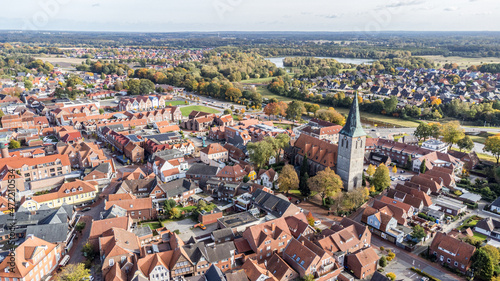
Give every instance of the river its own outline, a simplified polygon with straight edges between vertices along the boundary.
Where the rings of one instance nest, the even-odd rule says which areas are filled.
[[[331,57],[330,57],[316,57],[314,58],[327,59],[334,59],[341,63],[360,64],[373,62],[375,60],[369,59],[347,58]],[[283,62],[283,61],[285,57],[271,57],[269,58],[265,58],[265,59],[270,61],[276,65],[277,67],[282,68],[284,67]]]

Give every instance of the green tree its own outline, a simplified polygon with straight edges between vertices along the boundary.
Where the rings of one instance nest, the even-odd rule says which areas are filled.
[[[134,95],[139,95],[140,93],[140,80],[138,79],[131,79],[127,80],[127,85],[129,92],[129,94]]]
[[[486,139],[484,146],[483,151],[488,152],[490,152],[496,159],[496,163],[499,164],[500,152],[500,136],[498,135],[494,136],[491,136]]]
[[[0,117],[3,117],[5,115],[3,111],[1,109],[0,111]]]
[[[24,79],[24,86],[27,90],[31,90],[33,88],[33,84],[30,80],[26,79]]]
[[[373,176],[372,183],[375,186],[376,190],[380,191],[385,189],[389,187],[391,183],[390,175],[388,167],[382,163],[377,167]]]
[[[150,93],[154,92],[155,88],[155,87],[154,83],[150,80],[146,79],[141,79],[139,85],[139,94],[144,95],[150,94]]]
[[[379,266],[384,267],[388,266],[387,265],[387,260],[385,256],[382,256],[379,260]]]
[[[413,231],[411,235],[413,238],[419,240],[419,241],[425,237],[426,235],[425,231],[423,227],[419,225],[415,225],[413,228]]]
[[[473,263],[472,266],[475,270],[476,275],[478,275],[485,280],[489,280],[492,278],[494,271],[495,265],[493,259],[488,255],[488,251],[482,248],[481,248],[476,251],[471,259]]]
[[[175,200],[171,199],[167,200],[165,200],[163,204],[164,206],[164,211],[165,213],[169,213],[172,208],[174,208],[177,204]]]
[[[486,245],[481,248],[481,249],[485,251],[490,258],[492,259],[493,263],[493,264],[498,265],[498,264],[500,261],[500,253],[499,249],[491,245]]]
[[[367,169],[366,172],[370,177],[373,176],[376,170],[374,165],[370,164]]]
[[[259,141],[261,142],[251,142],[247,144],[247,149],[249,153],[250,160],[257,165],[258,168],[261,168],[268,163],[269,159],[274,153],[273,146],[269,142],[263,141]]]
[[[290,137],[287,133],[283,133],[278,135],[274,138],[274,139],[277,149],[277,154],[276,158],[277,164],[280,160],[280,157],[282,153],[283,150],[287,148],[290,144]]]
[[[228,115],[233,113],[232,112],[231,109],[227,108],[226,108],[223,113],[224,115]]]
[[[170,209],[169,214],[170,218],[176,219],[180,218],[182,214],[180,209],[176,207],[172,207],[174,208]]]
[[[409,155],[407,159],[406,168],[407,169],[411,171],[413,168],[413,163],[411,155]]]
[[[298,188],[299,186],[299,179],[297,174],[293,166],[291,165],[285,165],[282,170],[278,178],[279,187],[281,191],[288,193],[289,190],[294,190]]]
[[[100,114],[104,114],[105,112],[103,108],[100,108],[99,111]]]
[[[474,143],[471,138],[467,135],[465,137],[461,139],[457,142],[457,146],[459,147],[460,151],[465,150],[469,151],[473,149],[474,147]]]
[[[443,125],[442,128],[443,141],[449,144],[451,149],[452,145],[457,143],[460,139],[464,138],[465,135],[463,127],[462,129],[458,121],[452,121]]]
[[[307,158],[307,154],[305,154],[301,165],[300,168],[300,172],[299,174],[300,178],[299,189],[301,193],[302,196],[306,197],[310,195],[310,190],[308,186],[308,181],[309,177],[308,173],[309,169],[309,166]]]
[[[392,113],[396,110],[398,101],[396,97],[395,96],[391,96],[393,97],[384,100],[384,110],[388,113],[386,114],[390,114]]]
[[[309,178],[307,183],[310,189],[318,192],[321,196],[323,205],[325,205],[325,201],[326,197],[331,197],[335,196],[339,192],[340,192],[343,187],[343,183],[340,177],[334,171],[327,167],[327,168],[319,172],[313,177]]]
[[[97,254],[97,253],[94,249],[93,245],[88,242],[82,247],[82,255],[88,260],[92,261],[95,257]]]
[[[81,232],[82,232],[86,225],[86,223],[84,222],[80,222],[78,223],[77,223],[75,227],[76,231]]]
[[[57,274],[56,280],[61,281],[82,281],[90,277],[90,270],[85,268],[84,264],[82,263],[78,263],[80,264],[70,264],[65,267],[59,274]]]
[[[249,176],[247,175],[246,174],[243,178],[243,182],[246,183],[250,180]]]
[[[418,141],[422,140],[424,141],[429,137],[431,136],[431,126],[423,122],[419,124],[419,125],[415,130],[413,134],[418,140]]]
[[[20,142],[15,140],[11,140],[9,144],[9,149],[17,149],[21,147]]]
[[[300,120],[303,113],[305,110],[304,102],[295,100],[288,104],[288,107],[286,113],[287,117],[292,120]]]
[[[423,159],[423,160],[420,166],[420,173],[423,173],[421,174],[425,173],[427,168],[426,163],[426,159]]]

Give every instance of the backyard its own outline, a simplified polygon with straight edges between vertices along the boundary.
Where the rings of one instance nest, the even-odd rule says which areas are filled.
[[[195,105],[191,106],[181,107],[180,109],[183,116],[189,116],[189,114],[193,111],[200,111],[210,113],[220,113],[220,111],[216,109],[204,106],[198,105]]]

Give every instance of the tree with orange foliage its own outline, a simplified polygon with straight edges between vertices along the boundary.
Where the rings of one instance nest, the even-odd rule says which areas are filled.
[[[309,212],[306,216],[306,218],[308,222],[309,225],[314,227],[315,218],[314,217],[312,214],[312,212]]]
[[[435,105],[437,106],[441,104],[442,102],[443,101],[439,98],[433,97],[431,97],[431,105]],[[432,99],[433,98],[435,99]]]

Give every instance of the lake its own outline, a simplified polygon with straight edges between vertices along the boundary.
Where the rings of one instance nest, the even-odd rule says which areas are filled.
[[[374,61],[373,59],[367,59],[349,58],[329,57],[316,57],[314,58],[325,59],[334,59],[341,63],[345,63],[356,64],[370,63]],[[280,68],[284,67],[283,65],[283,61],[285,57],[271,57],[269,58],[265,58],[265,59],[270,61]]]

